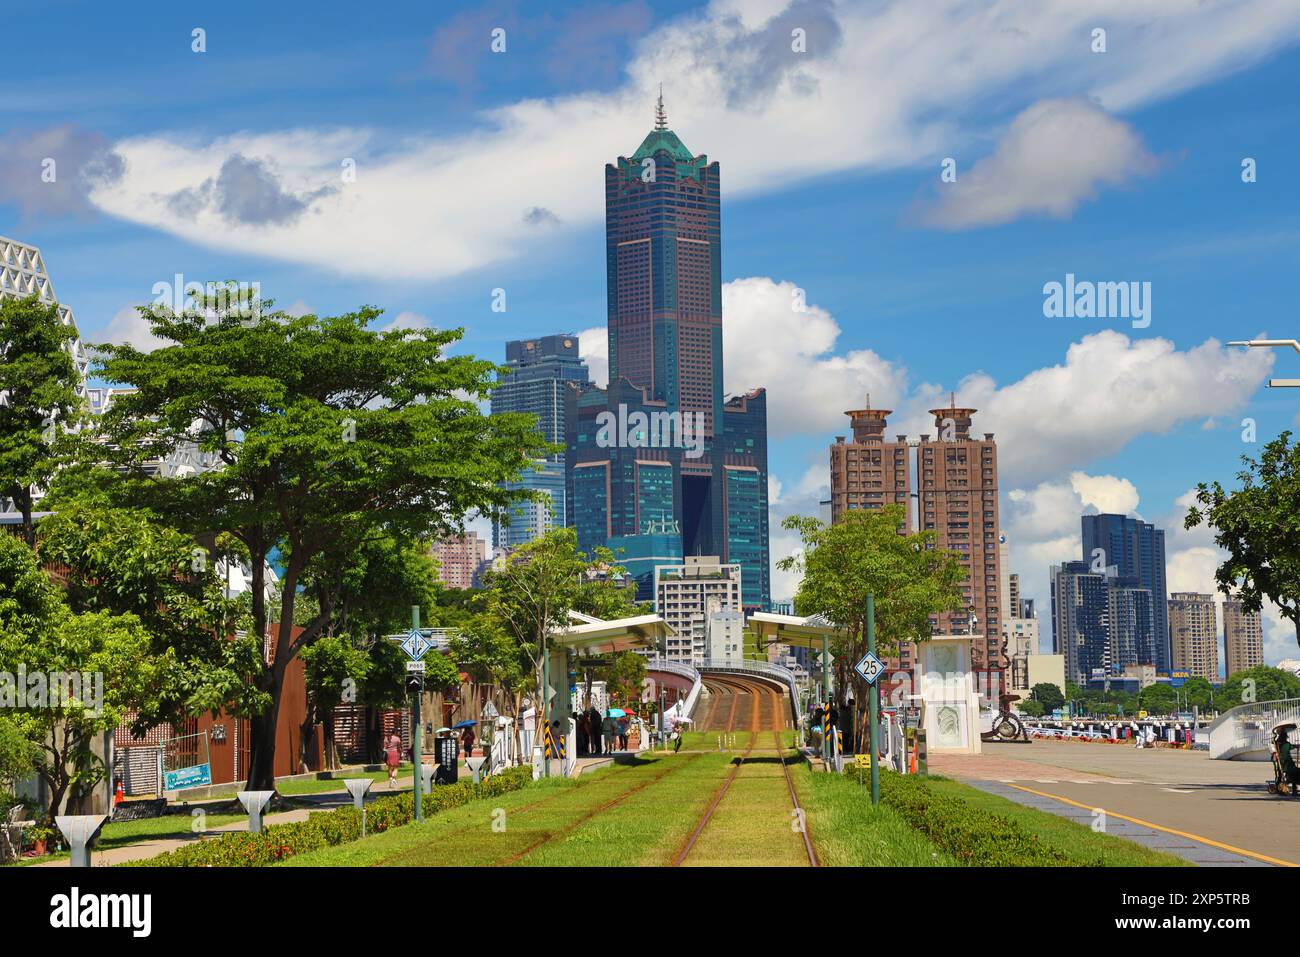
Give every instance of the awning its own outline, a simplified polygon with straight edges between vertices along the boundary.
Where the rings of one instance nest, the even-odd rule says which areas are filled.
[[[592,655],[607,654],[646,648],[663,648],[667,637],[673,631],[660,616],[651,614],[609,621],[592,620],[579,624],[573,624],[563,629],[551,632],[550,639],[555,647],[566,648],[580,655]]]
[[[748,618],[748,627],[761,644],[778,643],[798,647],[821,649],[823,642],[841,634],[842,630],[818,617],[804,617],[762,612],[755,612]]]

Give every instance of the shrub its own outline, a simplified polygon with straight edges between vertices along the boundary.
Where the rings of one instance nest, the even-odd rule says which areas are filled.
[[[313,814],[305,821],[267,826],[260,834],[234,832],[196,842],[147,860],[128,862],[135,866],[191,867],[214,866],[269,866],[294,855],[361,839],[361,813],[352,806]],[[481,799],[516,791],[532,782],[532,767],[518,767],[504,771],[476,785],[471,782],[437,786],[423,798],[424,814],[428,816]],[[413,795],[407,793],[378,799],[367,805],[367,833],[372,834],[410,823],[414,817]]]
[[[950,796],[935,793],[922,778],[881,770],[881,800],[901,814],[908,824],[923,833],[961,864],[983,866],[1066,866],[1078,863],[1057,849],[1044,845],[1037,836],[1029,833],[1013,821]]]

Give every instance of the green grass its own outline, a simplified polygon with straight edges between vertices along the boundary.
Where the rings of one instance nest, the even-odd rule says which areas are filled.
[[[931,776],[928,783],[936,792],[954,797],[974,806],[1014,821],[1024,830],[1037,837],[1044,845],[1058,849],[1073,860],[1096,866],[1115,867],[1189,866],[1190,862],[1176,856],[1153,850],[1124,839],[1093,831],[1088,827],[1057,815],[1031,808],[950,779]]]
[[[856,775],[839,775],[815,772],[806,765],[792,769],[807,816],[809,830],[822,864],[828,866],[876,867],[881,866],[954,866],[952,858],[937,848],[926,836],[915,830],[894,810],[883,804],[873,807],[870,800],[870,787],[859,785]]]

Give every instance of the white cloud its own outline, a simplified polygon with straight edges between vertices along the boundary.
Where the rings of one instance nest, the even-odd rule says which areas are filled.
[[[148,320],[141,316],[137,308],[132,306],[121,309],[113,315],[101,336],[104,342],[117,344],[129,344],[144,352],[150,352],[168,343],[153,335]]]
[[[1063,363],[1035,370],[1019,380],[1001,387],[986,373],[976,373],[962,380],[955,389],[959,404],[977,408],[975,431],[992,432],[999,438],[999,472],[1008,486],[1029,484],[1117,452],[1139,435],[1166,433],[1188,422],[1200,422],[1206,415],[1230,415],[1243,408],[1271,371],[1274,358],[1264,351],[1227,348],[1213,338],[1183,352],[1163,338],[1132,339],[1111,329],[1087,335],[1069,347]],[[919,387],[910,401],[899,432],[933,432],[933,418],[923,410],[947,404],[948,391],[934,384]]]
[[[956,181],[937,185],[934,197],[921,208],[921,221],[928,225],[957,229],[1000,224],[1027,216],[1069,217],[1082,203],[1096,197],[1102,186],[1120,185],[1153,172],[1159,163],[1145,150],[1140,137],[1128,124],[1110,117],[1096,105],[1080,99],[1054,99],[1037,102],[1016,117],[992,154],[976,162],[965,172],[958,161]]]
[[[725,391],[735,394],[762,385],[768,389],[769,435],[776,440],[800,432],[826,432],[847,427],[844,409],[859,408],[870,391],[874,407],[883,407],[902,398],[906,387],[906,373],[867,348],[838,355],[832,352],[841,331],[837,322],[822,308],[806,302],[806,293],[792,282],[753,277],[734,280],[723,285]]]
[[[518,256],[534,248],[534,230],[519,225],[531,209],[544,208],[558,221],[548,231],[594,226],[601,216],[601,191],[590,187],[594,165],[632,151],[647,131],[657,83],[667,76],[670,120],[688,144],[724,162],[728,197],[780,189],[796,180],[845,169],[886,170],[933,162],[995,136],[1007,119],[995,116],[988,127],[971,126],[969,117],[991,102],[1017,112],[1044,98],[1081,95],[1112,111],[1135,108],[1256,62],[1300,36],[1300,7],[1288,0],[1210,4],[1181,0],[1114,0],[1086,5],[1067,0],[905,2],[764,4],[761,8],[728,0],[666,23],[642,39],[621,89],[515,102],[483,113],[471,131],[394,140],[378,130],[352,128],[240,132],[210,141],[174,132],[135,136],[113,145],[126,164],[121,178],[94,187],[89,200],[102,211],[203,245],[300,262],[345,274],[435,280]],[[1110,53],[1093,55],[1088,48],[1090,28],[1100,21],[1108,25]],[[790,29],[804,21],[809,29],[807,54],[790,52]],[[355,160],[355,182],[343,182],[346,160]]]
[[[391,320],[381,327],[382,331],[390,331],[400,329],[408,330],[429,328],[431,324],[427,316],[411,311],[402,311]]]
[[[600,386],[606,386],[608,382],[608,334],[605,326],[585,329],[578,333],[580,354],[587,364],[591,381]]]

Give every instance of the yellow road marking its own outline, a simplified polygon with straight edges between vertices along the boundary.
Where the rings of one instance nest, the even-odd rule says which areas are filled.
[[[1280,866],[1289,867],[1300,867],[1300,864],[1275,858],[1197,835],[1170,828],[1140,819],[1128,816],[1106,809],[1077,802],[1070,799],[1008,782],[1008,786],[1018,790],[1059,801],[1086,810],[1101,810],[1108,815],[1133,823],[1160,831],[1192,840],[1211,846]]]

